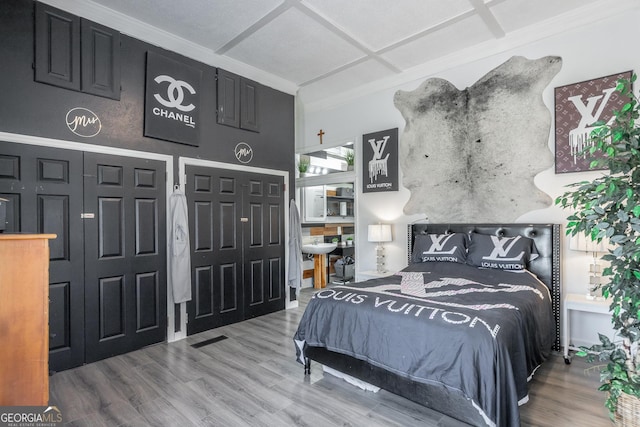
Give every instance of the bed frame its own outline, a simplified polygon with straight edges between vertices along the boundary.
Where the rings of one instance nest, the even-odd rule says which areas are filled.
[[[314,361],[413,401],[472,425],[486,425],[485,421],[466,398],[443,386],[429,384],[417,383],[356,358],[330,351],[323,347],[306,346],[305,351],[306,361],[304,374],[310,373],[310,359]],[[551,290],[553,312],[555,320],[555,338],[552,350],[560,351],[560,308],[561,294],[560,271],[560,225],[556,224],[414,224],[408,226],[408,259],[410,263],[415,235],[422,234],[468,233],[475,232],[507,237],[522,236],[533,239],[540,256],[530,263],[529,269]],[[438,395],[438,399],[432,398]]]

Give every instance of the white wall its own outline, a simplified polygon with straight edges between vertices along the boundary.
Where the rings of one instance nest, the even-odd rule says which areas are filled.
[[[487,73],[513,56],[518,55],[533,59],[550,55],[560,56],[563,61],[562,68],[543,93],[544,100],[552,113],[554,107],[553,94],[556,87],[630,70],[640,71],[640,57],[637,53],[637,42],[640,38],[640,8],[598,22],[597,26],[583,27],[494,55],[392,88],[379,91],[322,111],[305,112],[302,104],[297,111],[298,138],[297,148],[318,144],[317,131],[322,128],[326,133],[324,139],[327,143],[357,137],[356,150],[356,174],[361,177],[361,169],[362,134],[398,127],[401,145],[404,119],[393,103],[393,95],[398,90],[413,90],[427,78],[438,77],[446,79],[461,89],[470,86]],[[407,251],[406,227],[408,223],[422,219],[424,215],[404,216],[403,208],[409,197],[409,192],[401,184],[398,192],[362,193],[362,182],[358,186],[358,221],[355,238],[358,271],[375,269],[374,244],[366,241],[366,225],[380,221],[394,224],[394,241],[385,245],[389,271],[398,270],[406,265]],[[563,293],[585,293],[588,281],[588,258],[582,254],[568,250],[568,240],[563,238],[562,261]],[[553,167],[536,176],[535,184],[554,199],[565,191],[565,185],[597,176],[598,172],[572,173],[555,175]],[[587,316],[580,326],[573,329],[572,336],[576,343],[594,342],[598,339],[595,331],[609,331],[608,318]],[[521,216],[514,222],[558,223],[565,224],[568,212],[554,206],[544,209],[530,212]],[[549,149],[554,152],[553,124],[549,136]]]

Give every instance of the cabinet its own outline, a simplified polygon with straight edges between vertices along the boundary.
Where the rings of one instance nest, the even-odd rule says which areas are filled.
[[[0,358],[0,406],[47,406],[49,398],[48,360],[49,348],[49,300],[48,296],[49,282],[49,240],[57,237],[52,234],[16,234],[14,235],[0,235],[0,302],[0,341],[3,347]]]
[[[240,128],[243,129],[258,132],[259,131],[258,110],[258,86],[255,82],[241,77],[240,82]]]
[[[217,123],[246,130],[257,132],[259,131],[259,121],[258,106],[259,86],[257,83],[221,69],[218,69],[217,76],[217,102],[218,106]]]
[[[237,75],[218,69],[217,74],[217,123],[233,127],[239,127],[240,123],[240,102],[239,79]]]
[[[88,20],[81,19],[81,58],[82,92],[118,100],[120,99],[120,33],[116,31]]]
[[[579,349],[570,345],[571,341],[571,336],[570,319],[572,311],[577,311],[591,313],[597,313],[609,316],[610,314],[610,301],[606,300],[595,300],[587,299],[586,295],[576,294],[568,294],[564,300],[564,304],[562,320],[562,324],[563,328],[562,335],[565,364],[570,364],[571,360],[569,356],[569,351]]]
[[[80,18],[74,15],[36,1],[35,8],[35,80],[41,82],[79,91],[81,86],[80,75]]]
[[[35,12],[35,81],[118,100],[120,96],[120,32],[36,1]]]

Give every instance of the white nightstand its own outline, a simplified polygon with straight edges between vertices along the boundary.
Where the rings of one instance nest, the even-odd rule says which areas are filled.
[[[570,321],[571,311],[579,311],[583,312],[604,314],[609,315],[610,311],[609,312],[610,300],[593,300],[587,299],[586,295],[580,294],[567,294],[564,300],[563,315],[562,319],[563,329],[563,334],[562,338],[565,364],[570,364],[571,360],[569,356],[569,350],[579,350],[578,348],[570,346]]]
[[[359,281],[358,282],[367,280],[372,279],[386,277],[395,274],[395,272],[389,271],[383,273],[379,273],[375,270],[368,270],[366,271],[360,271],[356,272],[356,281]]]

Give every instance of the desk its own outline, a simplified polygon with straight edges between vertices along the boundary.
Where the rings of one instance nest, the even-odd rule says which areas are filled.
[[[610,304],[610,300],[593,300],[587,299],[586,295],[578,294],[568,294],[564,300],[563,315],[562,319],[563,331],[562,338],[565,364],[570,364],[571,360],[569,356],[569,350],[579,350],[579,349],[570,345],[570,321],[571,311],[579,311],[583,312],[604,314],[609,315],[610,313],[609,308]]]

